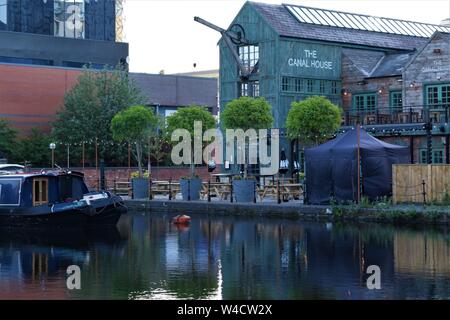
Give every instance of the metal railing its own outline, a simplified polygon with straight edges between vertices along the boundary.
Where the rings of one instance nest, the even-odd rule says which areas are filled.
[[[349,110],[344,112],[343,119],[343,126],[353,126],[357,124],[366,125],[402,124],[424,123],[430,121],[433,123],[448,123],[450,115],[450,104],[443,104],[445,105],[422,106],[424,105],[416,106],[393,107],[383,108],[376,108],[373,110],[366,110],[362,111],[356,110]]]

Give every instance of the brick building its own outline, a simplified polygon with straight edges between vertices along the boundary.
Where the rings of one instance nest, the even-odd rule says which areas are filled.
[[[127,65],[128,59],[128,44],[121,42],[122,0],[0,0],[0,118],[5,119],[13,126],[25,134],[32,128],[40,128],[49,132],[56,113],[62,107],[64,96],[74,85],[84,66],[88,65],[94,69],[101,69],[106,66]],[[167,116],[179,107],[194,104],[204,105],[217,115],[217,79],[202,78],[177,75],[169,76],[135,73],[130,76],[148,98],[148,105],[154,107],[160,114]]]
[[[116,41],[116,37],[120,36],[120,17],[121,1],[99,0],[95,1],[79,0],[0,0],[0,116],[25,133],[35,126],[48,131],[57,110],[61,107],[65,93],[75,84],[83,66],[89,65],[93,68],[100,69],[107,65],[114,66],[119,64],[127,65],[128,44]]]
[[[263,96],[272,105],[275,125],[284,134],[285,122],[291,103],[315,95],[325,96],[343,109],[342,131],[351,129],[358,123],[374,135],[390,142],[411,146],[411,160],[416,163],[427,161],[427,133],[425,124],[431,121],[432,161],[436,163],[450,162],[449,149],[450,127],[448,123],[450,99],[450,25],[436,25],[284,4],[280,5],[246,2],[229,27],[228,32],[220,41],[220,108],[224,109],[228,102],[240,96]],[[283,137],[280,146],[291,151],[289,160],[296,156],[302,164],[302,146]]]

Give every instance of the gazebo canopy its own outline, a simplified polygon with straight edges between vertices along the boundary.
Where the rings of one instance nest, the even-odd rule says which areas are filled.
[[[329,203],[331,199],[338,201],[353,201],[357,200],[358,152],[358,135],[356,129],[343,134],[332,140],[317,147],[305,150],[306,170],[306,186],[308,202],[314,204]],[[385,196],[390,196],[392,192],[392,164],[403,163],[410,163],[409,147],[400,146],[387,143],[372,136],[364,130],[360,129],[359,139],[362,194],[370,199],[374,199]]]

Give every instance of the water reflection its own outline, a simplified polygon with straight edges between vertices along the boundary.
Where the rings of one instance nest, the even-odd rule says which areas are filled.
[[[178,226],[171,223],[173,215],[137,214],[124,215],[116,230],[105,232],[30,232],[22,230],[0,232],[0,298],[76,298],[93,299],[97,298],[118,299],[404,299],[408,298],[431,299],[450,299],[450,237],[447,230],[419,230],[374,224],[346,225],[257,218],[217,217],[193,216],[191,226]],[[66,268],[72,264],[80,265],[82,272],[82,289],[77,291],[66,290]],[[382,290],[370,290],[366,289],[367,267],[374,264],[380,266]]]

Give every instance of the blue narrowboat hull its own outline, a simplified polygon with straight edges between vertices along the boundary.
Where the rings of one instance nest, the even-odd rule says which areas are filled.
[[[55,227],[68,228],[91,227],[108,227],[116,225],[121,215],[127,211],[121,197],[106,191],[90,192],[83,179],[84,175],[80,172],[59,170],[43,171],[37,173],[8,174],[0,176],[0,227]]]
[[[94,227],[110,227],[116,225],[121,215],[127,212],[126,208],[119,197],[114,197],[97,201],[99,203],[83,204],[60,204],[52,206],[43,206],[32,208],[22,208],[18,207],[14,208],[0,208],[0,227],[24,227],[43,226],[65,228]]]

